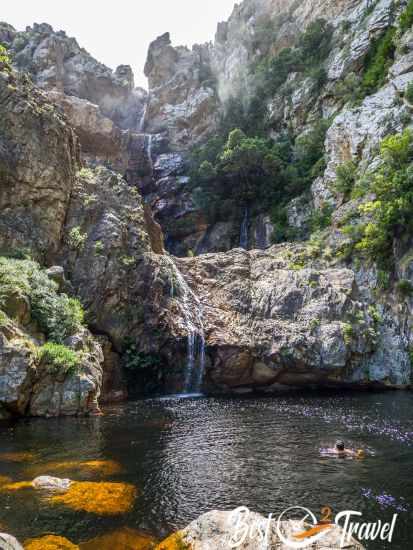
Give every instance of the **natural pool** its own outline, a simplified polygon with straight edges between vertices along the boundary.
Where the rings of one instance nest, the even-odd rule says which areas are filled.
[[[77,480],[122,482],[136,486],[138,495],[132,509],[115,516],[108,516],[75,510],[61,504],[52,504],[33,491],[0,492],[0,526],[21,540],[47,533],[56,533],[78,543],[126,526],[147,531],[159,539],[184,526],[204,512],[213,509],[232,509],[241,505],[265,514],[279,513],[289,506],[300,505],[311,509],[318,515],[321,507],[328,506],[335,512],[346,509],[362,511],[364,520],[389,520],[396,511],[399,515],[392,544],[370,543],[367,548],[405,550],[413,544],[413,394],[406,392],[383,393],[307,394],[269,398],[166,398],[137,401],[107,409],[105,416],[92,418],[32,419],[1,423],[0,476],[7,476],[14,481],[24,481],[42,473],[65,477],[57,465],[62,462],[110,460],[103,468],[89,467],[72,471],[70,477]],[[353,446],[367,449],[369,456],[363,461],[321,457],[319,449],[333,443],[339,437]]]

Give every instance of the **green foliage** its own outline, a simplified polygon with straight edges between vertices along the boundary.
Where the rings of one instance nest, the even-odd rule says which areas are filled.
[[[361,77],[354,72],[350,72],[341,80],[336,83],[334,90],[334,96],[340,99],[345,103],[349,102],[353,104],[362,99],[364,95],[361,88]]]
[[[73,334],[84,324],[84,311],[78,299],[68,297],[66,294],[57,294],[57,284],[49,279],[45,273],[41,271],[35,270],[32,274],[30,281],[31,285],[30,299],[32,306],[32,317],[37,320],[41,328],[46,334],[49,339],[57,343],[62,343],[64,339]]]
[[[80,360],[77,353],[66,346],[50,342],[49,342],[41,346],[37,351],[37,360],[42,364],[46,366],[51,374],[74,374],[79,366]]]
[[[396,283],[396,289],[400,296],[405,297],[411,297],[413,294],[413,286],[412,284],[409,280],[403,279]]]
[[[84,314],[83,309],[79,301],[64,294],[58,294],[58,284],[51,280],[44,271],[42,271],[37,263],[27,260],[19,260],[1,257],[0,262],[0,306],[8,296],[13,295],[27,296],[30,300],[32,316],[38,323],[40,328],[50,340],[56,343],[62,343],[65,338],[73,334],[84,323]]]
[[[413,104],[413,82],[411,82],[407,87],[405,94],[405,97],[410,104]]]
[[[4,66],[4,68],[9,69],[10,69],[10,65],[11,61],[9,55],[8,56],[8,51],[5,46],[3,46],[0,42],[0,64]]]
[[[96,241],[94,248],[95,248],[95,252],[97,255],[101,255],[104,251],[104,245],[102,241]]]
[[[324,19],[317,19],[308,25],[307,29],[299,38],[298,44],[303,62],[311,62],[314,64],[319,63],[326,59],[330,52],[330,48],[333,31],[333,27]]]
[[[399,26],[402,32],[406,31],[412,26],[413,22],[413,0],[409,0],[409,1],[406,8],[402,14],[401,14],[399,22]]]
[[[377,284],[379,288],[380,289],[385,290],[389,288],[390,284],[390,273],[386,271],[381,269],[382,270],[378,270],[377,277]]]
[[[124,354],[124,368],[131,371],[151,368],[157,368],[160,364],[160,360],[158,356],[154,354],[149,354],[137,351],[137,346],[131,342],[127,347]]]
[[[0,311],[0,328],[3,327],[7,326],[9,322],[9,319],[7,315],[1,310]]]
[[[348,199],[352,191],[356,181],[357,166],[352,160],[338,166],[336,172],[337,180],[336,178],[335,188],[338,192],[343,194],[346,199]]]
[[[80,227],[76,226],[70,230],[67,240],[68,243],[70,247],[74,250],[81,251],[83,248],[86,241],[87,235],[84,233],[82,233]]]
[[[343,335],[344,340],[345,344],[349,346],[351,344],[355,334],[354,326],[350,323],[344,323],[342,327]]]
[[[393,62],[395,49],[394,40],[396,29],[393,27],[389,27],[382,37],[379,38],[371,43],[370,49],[365,61],[365,70],[362,82],[362,89],[365,95],[371,94],[384,84],[387,74],[389,68]]]
[[[359,227],[360,235],[353,235],[353,242],[356,243],[355,249],[371,260],[376,262],[381,270],[390,271],[393,255],[393,240],[399,236],[411,235],[413,231],[413,168],[412,164],[413,156],[413,134],[407,129],[401,134],[391,135],[383,140],[380,149],[380,154],[382,161],[380,168],[370,177],[367,191],[373,194],[374,199],[361,205],[359,209],[369,220],[364,226]]]
[[[331,47],[331,40],[333,32],[332,26],[323,19],[317,19],[311,23],[303,34],[299,37],[297,47],[293,48],[285,48],[279,52],[277,56],[265,60],[258,69],[258,73],[263,75],[265,95],[271,95],[279,91],[279,89],[286,81],[290,73],[295,72],[301,72],[315,76],[319,88],[325,83],[326,75],[321,67],[321,63],[326,59],[329,54]],[[319,72],[314,72],[316,68]]]
[[[322,208],[314,210],[310,220],[310,228],[312,232],[320,231],[330,226],[332,218],[333,207],[327,203],[322,206]]]
[[[256,136],[250,138],[238,127],[229,133],[225,142],[214,138],[207,143],[204,148],[195,149],[192,154],[191,165],[191,181],[194,201],[210,221],[226,220],[235,216],[241,217],[245,206],[255,206],[262,210],[271,210],[276,227],[274,238],[277,243],[292,235],[288,228],[284,206],[292,198],[301,194],[308,189],[314,178],[321,174],[325,168],[324,155],[324,142],[329,122],[321,120],[309,131],[294,141],[286,134],[276,142]]]

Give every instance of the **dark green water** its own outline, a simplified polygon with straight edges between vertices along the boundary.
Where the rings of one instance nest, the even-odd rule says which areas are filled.
[[[21,540],[53,531],[77,543],[122,526],[145,529],[160,537],[184,526],[203,512],[214,509],[231,509],[241,505],[265,514],[277,514],[290,506],[299,505],[312,509],[318,517],[321,506],[330,506],[334,512],[349,509],[362,511],[364,520],[389,520],[395,511],[399,513],[392,545],[369,543],[368,548],[404,550],[413,546],[413,393],[392,392],[375,394],[314,395],[253,399],[214,398],[149,400],[133,402],[107,410],[105,417],[85,419],[27,420],[0,423],[2,452],[32,451],[37,455],[36,463],[42,465],[50,461],[71,460],[114,459],[122,464],[124,472],[109,479],[134,483],[141,492],[131,513],[115,518],[104,518],[51,506],[34,495],[19,493],[11,495],[0,494],[0,523]],[[368,449],[370,456],[361,461],[322,457],[319,449],[333,444],[336,438],[342,438],[355,447]],[[1,461],[0,474],[24,481],[24,465]]]

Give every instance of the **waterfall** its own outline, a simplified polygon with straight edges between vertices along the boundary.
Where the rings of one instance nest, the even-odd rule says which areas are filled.
[[[148,101],[144,106],[141,117],[139,121],[138,127],[138,131],[139,133],[143,133],[144,131],[146,116],[148,104]]]
[[[183,389],[184,393],[199,393],[201,389],[205,368],[205,338],[203,320],[203,309],[199,299],[194,293],[171,258],[166,257],[173,271],[173,276],[171,279],[171,288],[170,295],[172,299],[179,291],[179,301],[187,334],[187,356]]]
[[[249,208],[245,206],[244,217],[241,224],[240,233],[240,241],[239,246],[244,249],[248,250],[248,240],[249,218]]]
[[[152,149],[153,135],[151,134],[145,134],[145,149],[149,162],[151,177],[153,174],[153,166],[152,153]]]

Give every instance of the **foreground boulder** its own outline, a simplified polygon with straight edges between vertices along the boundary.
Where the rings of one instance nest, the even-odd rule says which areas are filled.
[[[241,542],[241,536],[237,536],[233,512],[211,511],[201,516],[180,532],[174,534],[157,546],[157,550],[179,550],[183,548],[190,550],[226,550],[230,547],[230,543],[240,542],[237,547],[243,550],[257,550],[257,548],[266,548],[273,550],[286,550],[291,547],[286,544],[280,539],[277,529],[277,521],[272,521],[268,527],[268,519],[259,514],[250,512],[247,518],[243,517],[243,525],[248,527],[248,536]],[[311,548],[315,550],[332,550],[336,548],[341,548],[341,538],[343,533],[340,527],[336,526],[326,530],[325,536],[319,540],[312,543]],[[298,533],[310,527],[302,521],[281,521],[280,531],[287,538],[293,537],[294,533]],[[350,550],[363,550],[363,546],[352,537],[346,544],[345,549]],[[259,536],[258,532],[267,534],[266,543]]]
[[[0,549],[3,550],[23,550],[23,548],[17,540],[12,536],[4,533],[0,533]]]

